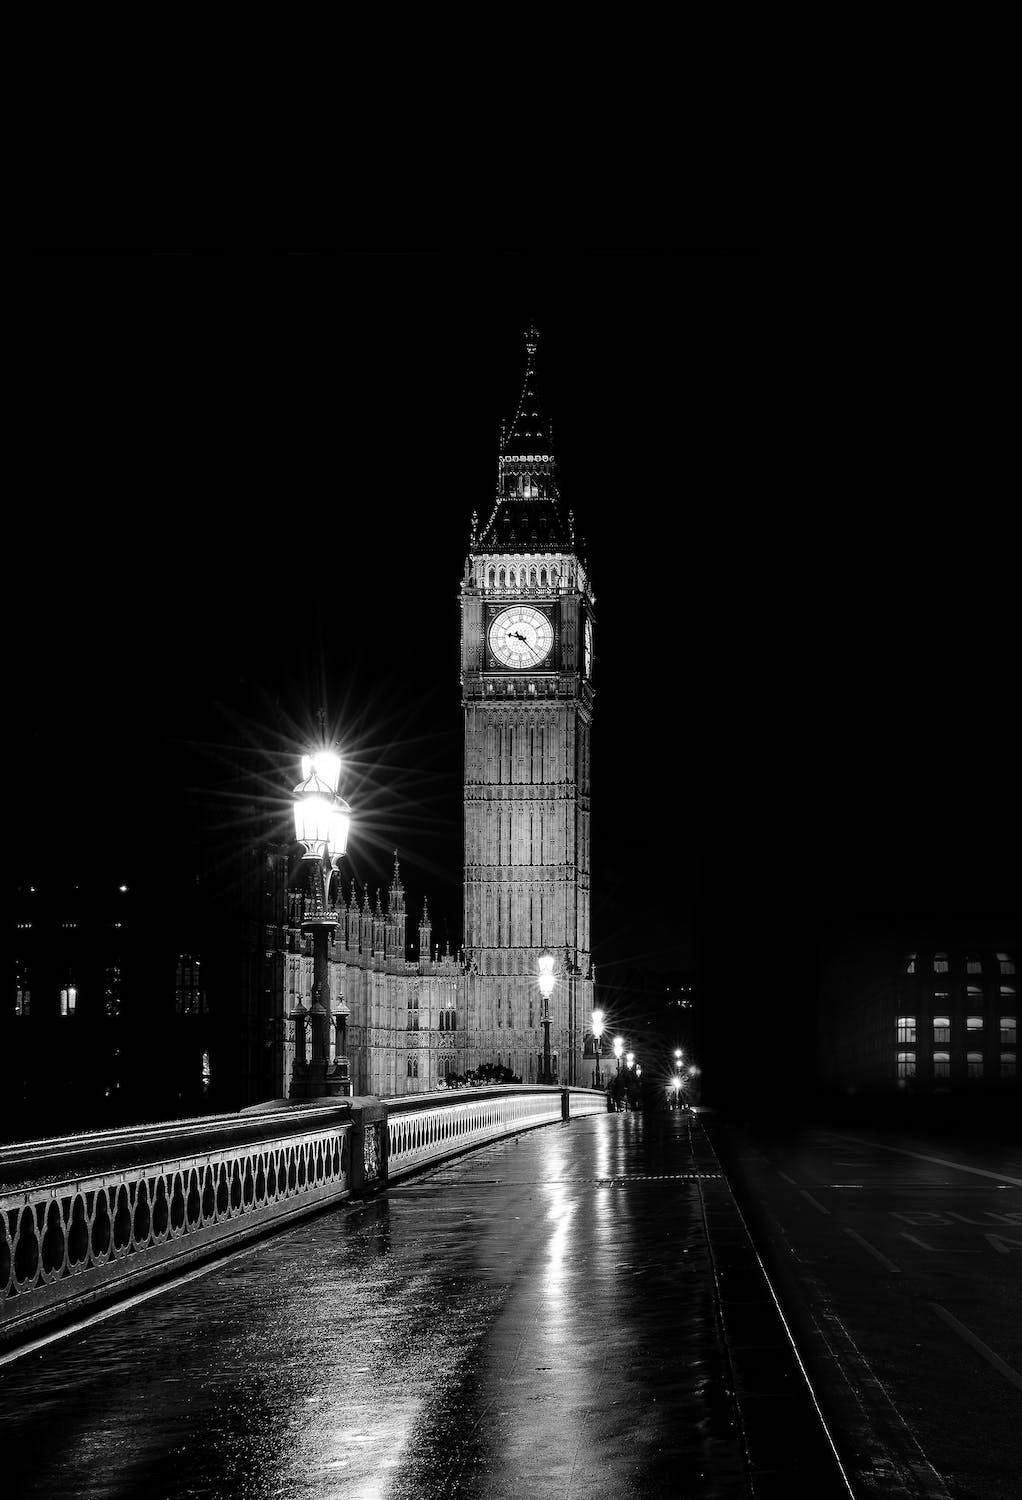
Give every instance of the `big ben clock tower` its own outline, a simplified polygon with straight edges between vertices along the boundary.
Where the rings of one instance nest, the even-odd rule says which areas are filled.
[[[462,681],[465,730],[464,797],[466,959],[479,974],[477,1029],[480,1060],[500,1059],[527,1081],[586,1082],[580,1062],[593,999],[590,939],[590,735],[593,712],[594,597],[572,514],[562,512],[549,420],[539,396],[536,369],[538,334],[532,327],[525,334],[526,370],[520,399],[511,424],[501,434],[496,493],[484,521],[474,514],[462,590]],[[537,977],[539,956],[553,955],[555,979],[546,1047]]]

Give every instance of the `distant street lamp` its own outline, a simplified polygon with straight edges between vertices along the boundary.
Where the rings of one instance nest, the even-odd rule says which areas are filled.
[[[632,1052],[627,1052],[625,1059],[626,1065],[629,1070],[633,1068],[635,1063],[635,1054]]]
[[[351,820],[351,807],[337,793],[341,767],[340,756],[327,748],[302,757],[302,780],[294,789],[294,813],[296,837],[305,846],[303,861],[309,861],[311,893],[303,903],[302,932],[312,934],[314,974],[310,1013],[311,1058],[306,1058],[304,1045],[297,1049],[292,1092],[298,1096],[311,1097],[351,1093],[346,1046],[346,1027],[341,1019],[341,1053],[331,1066],[330,1047],[332,1024],[329,967],[329,941],[338,919],[336,907],[330,900],[330,879],[346,849]],[[304,1025],[304,1016],[299,1015],[299,1024]]]
[[[553,1080],[551,1072],[549,1000],[555,986],[554,965],[554,957],[547,952],[538,957],[538,982],[542,997],[542,1023],[544,1032],[543,1045],[543,1067],[540,1082],[544,1084],[551,1084]]]
[[[602,1036],[604,1029],[604,1012],[600,1009],[594,1009],[592,1013],[592,1029],[596,1062],[594,1077],[594,1086],[599,1089],[602,1084],[600,1065],[602,1053]]]
[[[618,1074],[620,1074],[621,1068],[621,1061],[624,1051],[625,1044],[624,1040],[621,1036],[617,1036],[613,1039],[612,1048],[616,1061],[616,1069]]]

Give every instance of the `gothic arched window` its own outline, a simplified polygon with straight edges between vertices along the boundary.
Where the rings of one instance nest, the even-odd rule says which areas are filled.
[[[547,570],[545,567],[540,570],[540,587],[547,587]]]
[[[505,588],[506,577],[505,570],[502,566],[499,571],[498,576],[498,584],[500,588]]]
[[[496,577],[496,572],[495,568],[491,567],[488,574],[488,585],[491,589],[495,587]]]

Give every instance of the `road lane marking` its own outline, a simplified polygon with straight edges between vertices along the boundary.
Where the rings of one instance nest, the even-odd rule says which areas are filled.
[[[927,1251],[933,1251],[934,1247],[928,1244],[917,1237],[905,1231],[900,1231],[901,1236],[914,1243]]]
[[[777,1169],[779,1176],[785,1181],[793,1187],[797,1187],[795,1180],[785,1173]]]
[[[1022,1240],[1012,1239],[990,1233],[986,1233],[984,1236],[994,1249],[1003,1254],[1009,1254],[1008,1245],[1012,1246],[1022,1248]]]
[[[900,1268],[869,1242],[853,1229],[846,1227],[845,1232],[859,1244],[890,1272],[896,1274],[901,1274]]]
[[[872,1144],[878,1149],[890,1151],[930,1163],[966,1172],[990,1179],[1000,1184],[1022,1187],[1022,1178],[1017,1178],[1004,1173],[997,1173],[948,1160],[878,1143],[868,1143],[856,1138],[845,1138],[867,1147]]]
[[[993,1351],[970,1329],[940,1304],[931,1301],[930,1306],[942,1320],[978,1353],[1011,1384],[1022,1391],[1022,1376]]]
[[[830,1216],[830,1210],[823,1205],[815,1198],[804,1189],[799,1189],[801,1195],[806,1198],[808,1202],[812,1204],[821,1214]]]

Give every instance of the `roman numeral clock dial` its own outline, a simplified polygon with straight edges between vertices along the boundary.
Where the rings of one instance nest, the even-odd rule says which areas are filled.
[[[492,620],[488,636],[490,648],[497,661],[507,668],[519,670],[536,668],[549,657],[553,644],[553,630],[549,618],[540,610],[527,606],[516,606],[502,611]]]

